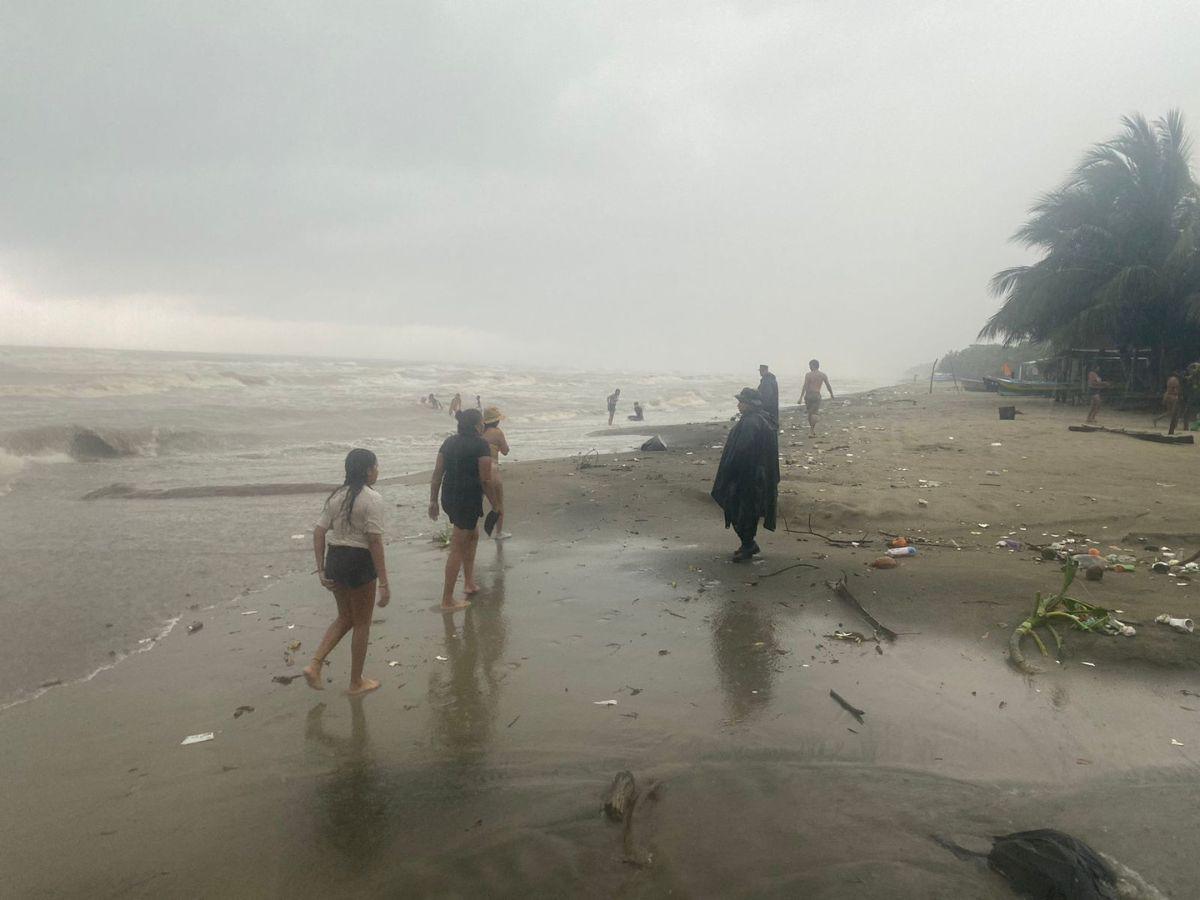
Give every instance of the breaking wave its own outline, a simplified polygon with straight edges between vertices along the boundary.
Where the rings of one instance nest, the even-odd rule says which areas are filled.
[[[77,425],[62,425],[31,428],[0,435],[0,450],[12,457],[42,459],[60,454],[78,461],[91,461],[124,457],[153,456],[173,452],[188,452],[210,448],[223,442],[217,436],[198,431],[161,430],[156,428],[129,429],[96,428]],[[4,470],[0,466],[0,479]]]

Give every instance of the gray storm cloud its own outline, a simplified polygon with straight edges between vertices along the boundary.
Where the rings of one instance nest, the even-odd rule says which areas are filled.
[[[271,322],[289,333],[287,352],[409,352],[457,359],[484,346],[512,361],[749,370],[763,358],[787,372],[817,354],[836,370],[882,375],[970,340],[996,305],[986,292],[989,275],[1024,258],[1007,240],[1035,195],[1057,183],[1087,144],[1112,134],[1122,113],[1160,114],[1171,106],[1200,117],[1200,57],[1193,52],[1200,17],[1193,2],[1133,4],[759,3],[232,4],[192,3],[53,4],[9,1],[0,8],[0,110],[7,132],[0,146],[0,301],[10,342],[36,341],[114,309],[145,308],[122,328],[128,345],[163,345],[170,314],[217,346],[246,321],[238,349],[271,350]],[[412,345],[390,335],[438,335]]]

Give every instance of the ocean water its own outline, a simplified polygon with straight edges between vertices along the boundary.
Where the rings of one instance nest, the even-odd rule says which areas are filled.
[[[221,496],[218,487],[341,482],[343,456],[353,446],[369,447],[380,457],[381,478],[427,470],[454,420],[417,402],[431,392],[447,404],[455,391],[503,408],[512,454],[505,462],[634,449],[643,437],[591,434],[606,427],[605,397],[615,386],[623,389],[617,424],[624,424],[634,400],[642,401],[649,425],[727,419],[734,411],[733,393],[758,376],[579,372],[383,361],[203,355],[33,348],[0,348],[0,600],[0,623],[16,645],[0,657],[0,707],[37,696],[48,683],[91,677],[136,652],[144,652],[190,612],[255,590],[272,580],[311,569],[310,530],[323,498],[317,494],[280,495],[252,488],[243,496]],[[388,540],[421,540],[432,526],[423,516],[425,487],[386,485],[382,489],[394,511]],[[167,500],[113,499],[124,486],[147,490],[188,488],[200,496]],[[832,382],[841,393],[870,386],[835,375]],[[784,402],[799,390],[784,380]]]

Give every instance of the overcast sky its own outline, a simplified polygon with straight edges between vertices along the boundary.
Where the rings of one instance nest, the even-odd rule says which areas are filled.
[[[1121,114],[1181,108],[1200,135],[1200,2],[1175,2],[673,2],[244,3],[0,1],[0,342],[432,358],[701,371],[743,371],[763,360],[788,373],[818,355],[832,374],[886,375],[971,341],[997,303],[986,291],[991,273],[1026,258],[1008,239],[1036,194],[1057,184],[1088,144],[1115,133]]]

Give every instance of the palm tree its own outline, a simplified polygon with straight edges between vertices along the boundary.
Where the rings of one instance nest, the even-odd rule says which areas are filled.
[[[1100,346],[1155,348],[1154,362],[1178,366],[1200,354],[1200,192],[1189,168],[1190,143],[1180,112],[1174,111],[1151,124],[1141,115],[1122,118],[1123,131],[1111,140],[1092,146],[1063,185],[1037,199],[1028,221],[1014,234],[1014,241],[1045,252],[1035,264],[1002,270],[992,278],[991,289],[1004,302],[980,333],[980,337],[1051,342],[1055,347]]]

